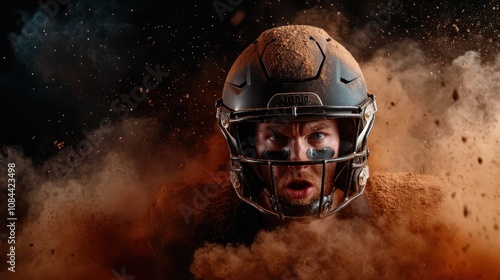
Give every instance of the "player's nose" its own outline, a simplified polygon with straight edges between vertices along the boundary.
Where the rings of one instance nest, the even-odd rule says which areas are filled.
[[[290,151],[290,160],[293,161],[308,161],[309,159],[307,156],[307,146],[305,142],[300,139],[295,139],[289,144],[291,144]],[[301,170],[309,167],[309,165],[290,165],[290,168],[297,170]]]

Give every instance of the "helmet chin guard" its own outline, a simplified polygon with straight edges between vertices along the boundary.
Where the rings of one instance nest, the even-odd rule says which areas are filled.
[[[323,178],[321,188],[320,197],[309,204],[305,206],[295,206],[285,202],[281,201],[277,194],[274,182],[271,186],[271,191],[263,190],[264,198],[255,199],[251,196],[246,196],[244,192],[241,188],[244,177],[237,171],[231,169],[231,181],[240,199],[244,201],[258,210],[263,213],[273,215],[283,219],[299,220],[308,219],[314,217],[325,217],[337,213],[345,207],[352,201],[362,195],[366,186],[367,179],[369,175],[368,166],[364,165],[359,171],[356,171],[357,175],[353,176],[358,178],[355,189],[348,194],[344,193],[341,201],[334,201],[334,192],[338,190],[334,188],[329,194],[325,194],[325,189],[324,178],[326,174],[325,167],[327,162],[323,160]],[[299,164],[307,164],[311,162],[295,162]],[[268,166],[272,171],[272,163]]]
[[[363,76],[358,65],[347,50],[334,40],[323,30],[315,27],[302,25],[292,25],[273,28],[261,34],[255,42],[244,50],[233,65],[226,80],[222,97],[216,101],[218,125],[227,141],[231,156],[230,180],[239,198],[264,214],[292,220],[325,217],[337,213],[364,193],[369,175],[367,163],[369,152],[366,143],[374,123],[377,109],[374,95],[367,93]],[[339,133],[339,152],[337,156],[319,157],[304,161],[264,158],[257,155],[255,144],[255,130],[251,129],[258,123],[275,123],[284,124],[322,120],[337,120]],[[306,204],[295,205],[279,196],[276,180],[276,170],[295,166],[312,166],[321,172],[320,192]]]

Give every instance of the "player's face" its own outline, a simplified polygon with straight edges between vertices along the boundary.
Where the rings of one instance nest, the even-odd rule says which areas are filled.
[[[339,139],[338,126],[336,120],[323,120],[287,123],[259,123],[256,127],[256,150],[259,158],[275,160],[306,161],[338,157]],[[280,201],[295,206],[305,206],[320,198],[323,169],[322,163],[313,165],[282,165],[273,167],[275,187]],[[325,195],[333,190],[333,179],[336,163],[327,164],[325,182]],[[269,167],[263,165],[260,171],[268,185],[266,189],[269,193],[271,184]]]

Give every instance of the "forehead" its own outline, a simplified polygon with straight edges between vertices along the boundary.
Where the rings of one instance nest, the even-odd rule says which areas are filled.
[[[261,132],[269,130],[278,130],[283,131],[295,129],[297,128],[302,131],[309,131],[330,130],[334,130],[334,131],[338,130],[337,121],[335,120],[329,120],[324,119],[320,120],[311,121],[293,122],[279,122],[257,123],[257,131]]]

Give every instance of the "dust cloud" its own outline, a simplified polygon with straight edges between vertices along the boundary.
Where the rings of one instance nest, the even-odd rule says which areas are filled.
[[[0,278],[7,279],[120,279],[121,275],[137,275],[131,269],[130,259],[148,249],[145,245],[137,242],[145,234],[141,222],[152,203],[154,196],[163,185],[181,181],[196,181],[208,176],[203,172],[201,163],[195,163],[186,168],[186,161],[190,160],[188,149],[173,144],[167,147],[161,135],[162,125],[149,119],[138,119],[130,118],[122,123],[115,123],[98,143],[100,143],[85,153],[86,157],[75,157],[74,150],[67,148],[41,166],[34,165],[30,159],[23,156],[22,150],[12,147],[5,147],[6,157],[0,159],[2,167],[13,161],[16,165],[16,214],[18,219],[16,223],[16,273],[9,272],[5,264],[1,265]],[[7,252],[10,246],[5,238],[0,244],[2,252]],[[2,189],[2,203],[7,202],[7,198],[3,199],[6,189]],[[173,189],[184,184],[172,184]],[[2,204],[2,209],[7,209],[6,205]],[[175,204],[173,198],[169,203]],[[215,162],[207,156],[206,159]]]
[[[260,232],[251,246],[207,244],[197,250],[191,268],[193,274],[204,279],[500,279],[500,260],[497,253],[500,249],[500,218],[498,178],[500,126],[498,122],[500,66],[500,54],[492,60],[483,61],[481,53],[471,50],[449,61],[429,58],[424,48],[415,42],[405,41],[380,49],[369,59],[360,63],[370,92],[376,95],[378,107],[377,120],[369,142],[371,153],[369,161],[372,175],[367,193],[373,205],[374,223],[357,220],[321,220],[306,224],[298,223],[269,232]],[[16,192],[20,219],[16,243],[18,268],[15,279],[111,279],[127,268],[123,257],[137,253],[137,237],[143,235],[139,224],[162,186],[181,187],[189,183],[212,178],[209,173],[227,159],[227,148],[214,126],[214,134],[202,144],[213,148],[194,154],[178,146],[165,146],[158,133],[162,129],[153,120],[132,119],[114,127],[114,131],[101,143],[100,147],[60,177],[46,174],[52,163],[65,159],[65,153],[37,168],[16,149],[8,149],[6,158],[0,159],[3,166],[8,162],[16,162],[18,183]],[[1,279],[12,279],[12,274],[4,269],[0,273]],[[175,236],[178,229],[172,228],[164,236]],[[179,201],[167,201],[174,212]],[[8,246],[2,239],[2,253]]]

